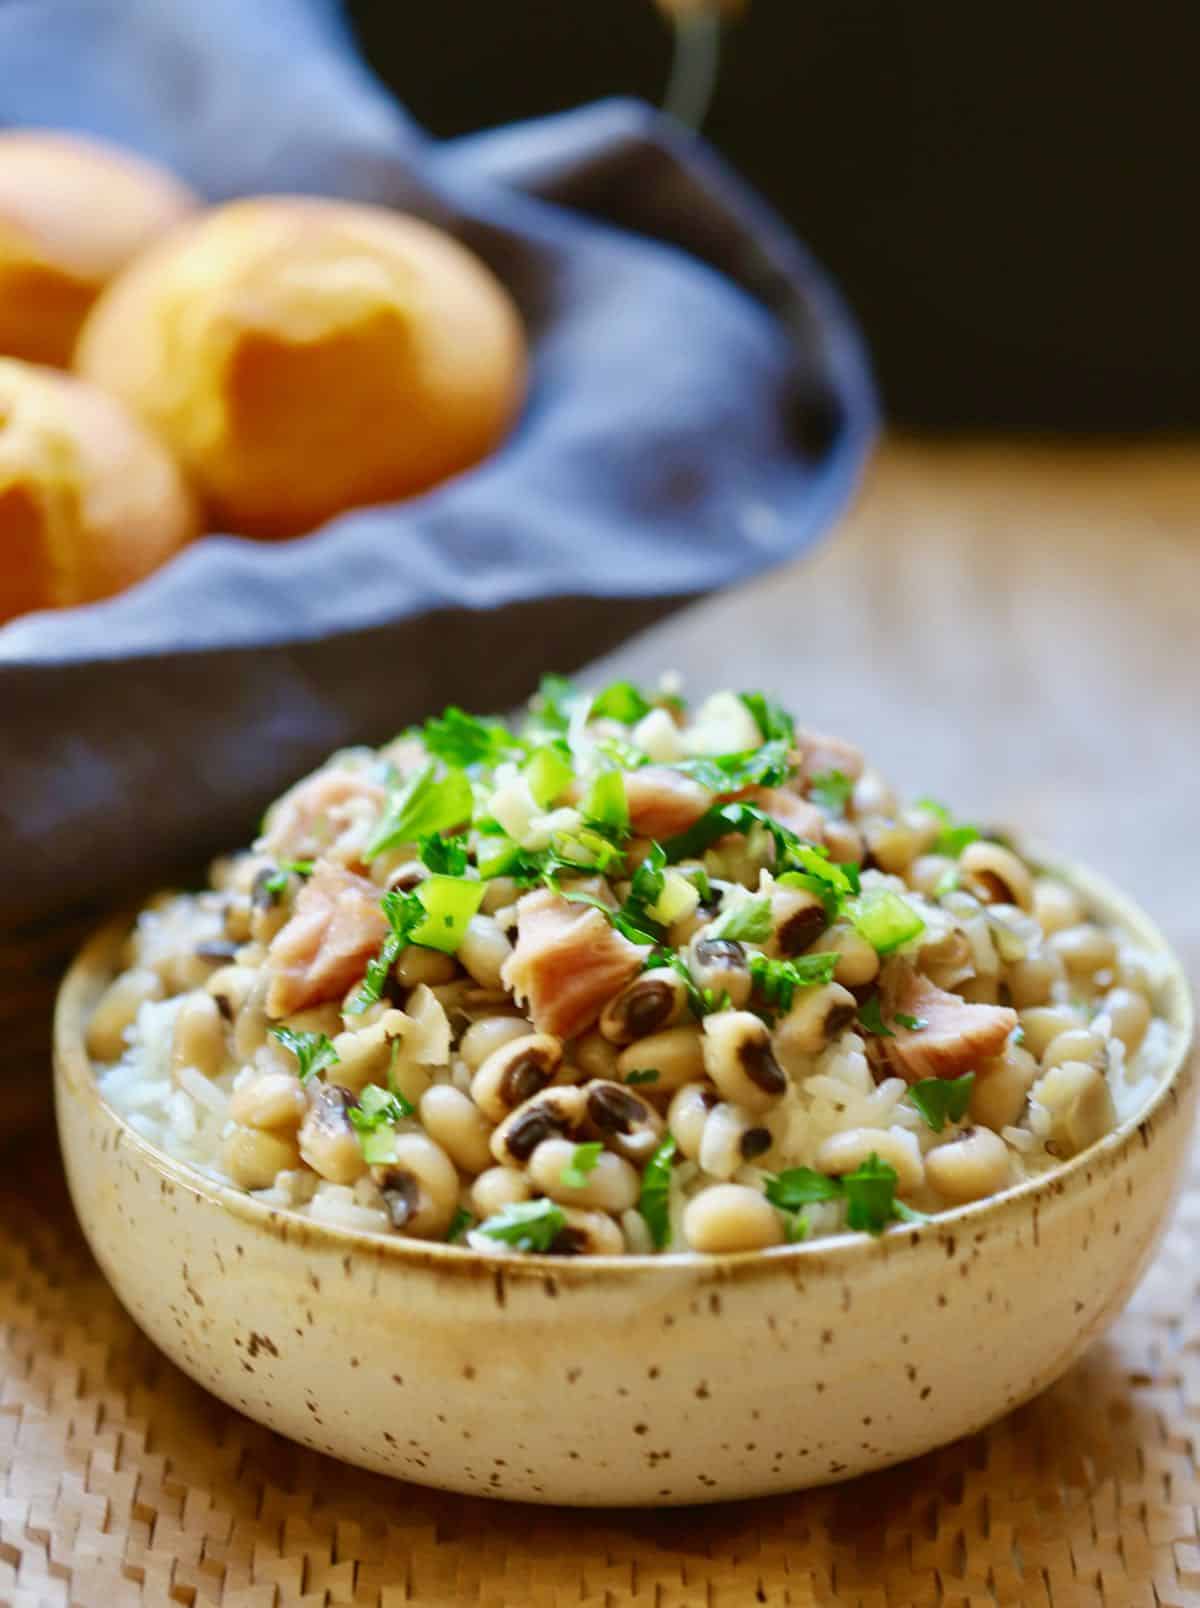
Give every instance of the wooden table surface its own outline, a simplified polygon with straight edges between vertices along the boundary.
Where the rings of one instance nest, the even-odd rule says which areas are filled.
[[[855,738],[904,793],[943,797],[965,816],[1018,826],[1069,856],[1088,860],[1136,893],[1200,972],[1200,446],[1096,447],[901,442],[888,443],[875,460],[853,512],[817,553],[673,618],[606,662],[648,676],[664,664],[680,668],[693,688],[729,685],[773,687],[804,721]]]

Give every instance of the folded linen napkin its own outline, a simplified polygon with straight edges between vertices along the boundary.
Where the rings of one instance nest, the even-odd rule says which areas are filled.
[[[265,191],[328,193],[414,210],[451,228],[490,263],[519,301],[533,346],[531,395],[515,435],[479,468],[413,501],[354,512],[291,544],[210,535],[125,596],[75,611],[28,616],[0,629],[0,926],[113,892],[243,839],[266,799],[338,744],[378,739],[450,700],[497,710],[527,694],[542,667],[573,668],[681,603],[794,554],[826,527],[849,494],[874,430],[874,397],[858,337],[835,293],[796,240],[697,140],[638,104],[617,102],[441,145],[425,138],[359,62],[333,0],[4,0],[0,13],[0,123],[67,127],[102,135],[164,161],[212,200]]]

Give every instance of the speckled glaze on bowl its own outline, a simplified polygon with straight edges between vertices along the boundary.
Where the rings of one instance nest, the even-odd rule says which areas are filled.
[[[1185,1157],[1195,1104],[1191,999],[1175,961],[1161,1003],[1178,1040],[1165,1080],[1145,1112],[1051,1175],[923,1225],[740,1256],[602,1259],[484,1258],[462,1249],[371,1237],[319,1226],[220,1186],[151,1148],[101,1101],[84,1048],[83,1025],[115,965],[124,924],[114,925],[90,942],[63,984],[56,1019],[56,1095],[61,1141],[76,1210],[103,1271],[136,1321],[184,1371],[237,1409],[304,1444],[379,1472],[460,1492],[539,1502],[583,1505],[692,1503],[788,1491],[875,1470],[975,1431],[1051,1383],[1116,1316],[1140,1277],[1164,1227]],[[1159,952],[1166,944],[1139,910],[1090,873],[1072,872],[1072,882],[1101,913]]]

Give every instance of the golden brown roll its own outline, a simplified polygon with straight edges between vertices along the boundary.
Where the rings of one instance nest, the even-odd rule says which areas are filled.
[[[116,400],[58,371],[0,358],[0,622],[30,610],[65,607],[106,597],[127,587],[157,567],[197,531],[197,512],[179,471],[163,446]]]
[[[168,172],[129,153],[90,139],[36,130],[0,130],[0,353],[57,365],[69,365],[79,326],[102,287],[138,252],[195,207],[197,198]]]
[[[507,293],[480,260],[440,229],[381,208],[329,200],[272,197],[237,201],[192,219],[120,274],[96,304],[81,334],[76,363],[84,377],[120,396],[167,440],[207,501],[215,524],[259,537],[295,535],[350,507],[414,494],[477,462],[497,444],[516,415],[524,392],[525,350],[519,315]]]

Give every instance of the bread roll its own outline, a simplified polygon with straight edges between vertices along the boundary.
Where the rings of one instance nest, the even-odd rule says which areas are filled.
[[[415,219],[380,208],[328,200],[275,197],[238,201],[200,215],[132,264],[99,299],[80,336],[78,372],[119,396],[165,438],[194,480],[217,526],[260,537],[290,536],[310,529],[347,508],[415,494],[474,464],[496,445],[514,418],[524,392],[525,350],[520,319],[508,294],[480,261],[447,234]]]
[[[178,470],[164,448],[116,400],[65,374],[10,359],[0,359],[0,622],[30,610],[65,607],[110,596],[149,573],[187,541],[197,530],[196,509]]]
[[[116,148],[78,137],[33,130],[0,130],[0,353],[37,362],[68,365],[80,325],[100,289],[139,251],[182,218],[197,202],[189,190],[164,170]]]

